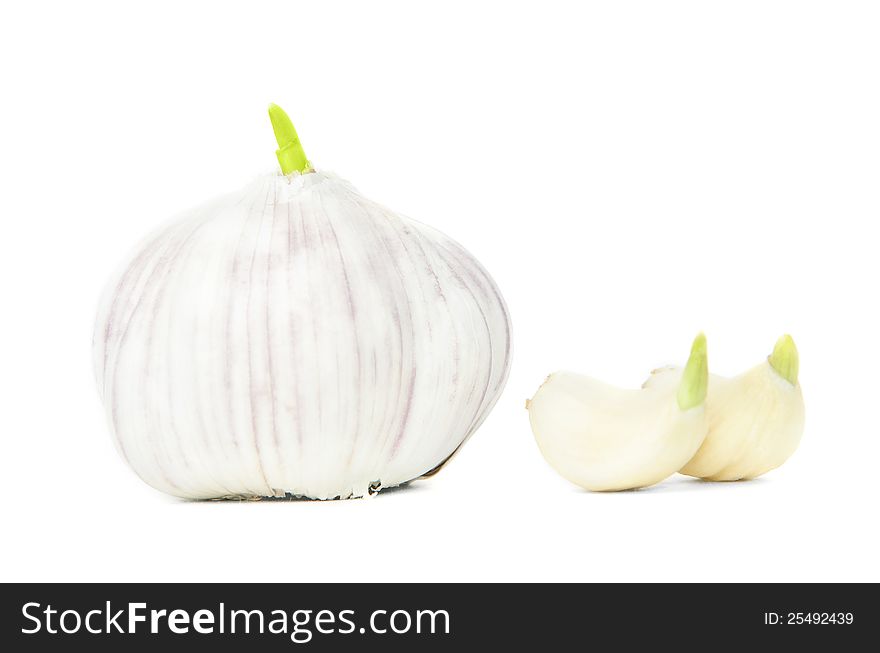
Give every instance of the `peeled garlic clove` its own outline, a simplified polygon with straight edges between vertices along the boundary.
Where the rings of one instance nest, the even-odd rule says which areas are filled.
[[[496,285],[478,262],[458,244],[432,228],[396,214],[359,194],[349,183],[328,172],[313,171],[288,117],[274,105],[269,112],[279,144],[277,155],[284,174],[264,174],[246,188],[191,211],[144,241],[109,286],[99,309],[94,338],[94,364],[99,388],[118,450],[143,481],[169,494],[191,498],[294,495],[314,498],[357,497],[418,478],[440,466],[484,420],[503,390],[510,363],[510,328],[507,311]]]
[[[798,379],[799,357],[792,336],[785,335],[778,340],[772,353],[767,360],[737,377],[729,378],[714,375],[710,377],[707,404],[709,431],[706,440],[693,458],[682,468],[681,473],[710,480],[727,481],[755,478],[783,464],[798,447],[804,428],[804,403]]]
[[[566,479],[586,489],[600,491],[632,489],[652,485],[675,473],[697,450],[705,437],[707,428],[704,404],[708,375],[705,337],[701,333],[694,341],[686,368],[668,372],[645,388],[638,390],[616,388],[588,377],[566,372],[558,372],[551,375],[528,403],[531,426],[541,452],[553,468]]]

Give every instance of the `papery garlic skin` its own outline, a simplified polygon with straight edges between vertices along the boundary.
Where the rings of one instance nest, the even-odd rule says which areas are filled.
[[[805,421],[804,401],[799,383],[791,384],[766,361],[740,375],[731,379],[711,374],[706,404],[709,423],[709,432],[706,440],[693,458],[681,469],[681,473],[714,481],[731,481],[756,478],[782,465],[797,449],[803,433]]]
[[[682,369],[677,369],[643,389],[635,390],[617,388],[591,378],[569,372],[551,374],[528,404],[531,427],[542,454],[559,475],[584,488],[596,491],[613,491],[646,487],[661,481],[679,470],[698,450],[707,432],[706,412],[701,397],[696,396],[696,405],[683,410],[676,398],[682,386]],[[705,343],[703,339],[701,374],[705,377]],[[705,396],[705,382],[701,393]]]
[[[108,287],[97,315],[93,352],[97,383],[119,451],[140,477],[155,488],[176,496],[199,499],[246,496],[360,497],[379,487],[393,487],[428,473],[448,459],[485,418],[501,394],[509,369],[511,348],[509,316],[497,287],[479,263],[459,245],[431,227],[397,215],[360,195],[351,185],[326,171],[300,175],[265,175],[243,190],[188,213],[146,240]]]

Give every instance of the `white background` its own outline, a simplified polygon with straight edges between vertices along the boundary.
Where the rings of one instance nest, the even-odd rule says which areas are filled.
[[[0,172],[0,307],[0,394],[2,406],[0,579],[117,581],[584,580],[880,581],[878,519],[880,314],[877,294],[880,198],[880,9],[869,2],[447,2],[430,7],[415,2],[77,3],[6,3],[0,11]],[[90,345],[93,314],[104,282],[134,242],[171,214],[246,183],[276,165],[266,106],[272,100],[289,110],[312,161],[349,179],[366,195],[442,230],[469,248],[490,270],[506,297],[515,323],[515,360],[507,389],[492,415],[453,463],[435,478],[368,500],[333,502],[191,503],[168,498],[143,484],[122,462],[111,444],[92,379]],[[677,476],[647,491],[588,494],[555,475],[535,446],[523,404],[549,372],[564,367],[634,387],[658,364],[683,362],[696,331],[708,333],[711,370],[732,375],[763,360],[780,334],[790,331],[799,345],[808,423],[801,448],[785,466],[754,482],[714,485]]]

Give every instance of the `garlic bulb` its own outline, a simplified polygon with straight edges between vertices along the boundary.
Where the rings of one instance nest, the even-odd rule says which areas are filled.
[[[705,336],[701,334],[695,339],[686,368],[670,372],[641,390],[620,389],[587,377],[567,372],[551,374],[527,405],[532,429],[542,454],[557,472],[570,481],[587,489],[600,491],[633,489],[657,483],[679,470],[696,452],[706,435],[707,427],[704,403],[708,374]]]
[[[262,176],[240,192],[225,196],[187,213],[143,242],[107,289],[98,312],[93,349],[97,382],[114,438],[124,459],[146,483],[169,494],[195,499],[294,495],[319,499],[358,497],[426,475],[444,463],[481,424],[500,395],[508,373],[511,350],[509,318],[503,299],[488,273],[461,246],[434,229],[394,213],[362,196],[347,182],[328,172],[314,172],[285,113],[273,105],[270,109],[283,173]]]
[[[694,457],[682,468],[681,473],[716,481],[728,481],[755,478],[783,464],[798,447],[804,428],[804,403],[798,379],[799,360],[797,350],[791,336],[780,337],[768,359],[750,370],[734,378],[727,378],[715,375],[710,376],[707,401],[709,431],[706,439]]]

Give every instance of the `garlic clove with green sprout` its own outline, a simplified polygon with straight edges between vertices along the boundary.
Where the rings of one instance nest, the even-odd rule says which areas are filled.
[[[707,403],[709,431],[705,441],[692,459],[681,469],[681,473],[710,480],[727,481],[755,478],[781,465],[794,453],[801,439],[805,421],[804,403],[798,376],[800,359],[792,337],[786,334],[778,340],[771,355],[764,362],[736,377],[727,378],[716,375],[710,375]]]
[[[568,372],[552,373],[527,404],[532,429],[542,454],[554,469],[566,479],[589,490],[602,491],[624,490],[650,486],[675,473],[700,448],[707,431],[705,402],[708,375],[706,341],[701,333],[695,338],[686,367],[666,374],[655,383],[638,390],[617,388],[588,377]]]
[[[498,399],[507,378],[511,351],[509,315],[496,285],[476,259],[454,241],[430,227],[394,213],[361,195],[347,182],[327,171],[314,171],[285,112],[273,105],[270,110],[282,172],[261,176],[246,188],[192,210],[146,239],[110,283],[100,304],[93,340],[94,368],[116,447],[135,472],[150,485],[172,495],[196,499],[293,495],[320,499],[359,497],[427,475],[444,463],[481,424]]]

